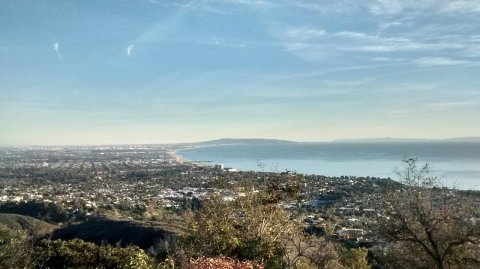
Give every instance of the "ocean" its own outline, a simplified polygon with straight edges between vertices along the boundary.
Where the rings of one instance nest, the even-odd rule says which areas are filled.
[[[183,158],[208,164],[220,164],[241,170],[249,170],[271,172],[293,171],[304,174],[314,174],[330,176],[365,176],[398,179],[394,170],[401,169],[403,158],[416,157],[419,164],[429,163],[432,174],[440,178],[443,185],[463,189],[480,190],[480,142],[397,142],[393,143],[381,142],[347,142],[299,143],[277,142],[275,143],[249,143],[208,145],[189,148],[176,152]]]

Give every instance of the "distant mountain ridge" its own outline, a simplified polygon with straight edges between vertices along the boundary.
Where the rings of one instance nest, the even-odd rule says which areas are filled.
[[[218,139],[214,140],[195,143],[194,144],[205,146],[218,145],[229,145],[250,144],[254,144],[258,145],[263,144],[278,144],[295,143],[299,143],[297,142],[286,140],[273,139],[251,138],[241,139],[231,138],[221,138],[223,139]]]
[[[480,137],[463,137],[459,138],[456,138],[444,139],[444,141],[451,141],[468,142],[480,142]]]
[[[397,138],[385,137],[383,138],[371,138],[349,139],[336,139],[332,141],[335,142],[379,142],[377,143],[386,142],[392,142],[390,143],[399,142],[480,142],[480,137],[462,137],[456,138],[438,139],[416,138]]]
[[[336,139],[332,141],[328,142],[317,142],[320,143],[333,143],[354,142],[359,143],[363,142],[368,143],[395,143],[422,142],[480,142],[480,137],[464,137],[441,139],[413,138],[402,138],[384,137],[382,138],[369,138],[347,139]],[[264,145],[285,144],[308,143],[318,143],[316,142],[302,142],[286,140],[276,139],[250,138],[223,138],[219,139],[194,143],[191,144],[202,146],[232,145]]]

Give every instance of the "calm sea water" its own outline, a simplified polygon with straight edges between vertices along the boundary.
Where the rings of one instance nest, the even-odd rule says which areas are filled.
[[[402,160],[406,157],[418,157],[420,163],[427,163],[431,165],[432,173],[441,178],[444,184],[451,187],[480,190],[480,142],[422,142],[400,143],[344,143],[290,143],[256,144],[218,145],[186,149],[178,152],[185,159],[204,162],[211,164],[221,163],[228,167],[232,167],[241,170],[249,170],[273,172],[280,172],[288,170],[306,174],[317,174],[331,176],[339,176],[346,175],[380,177],[390,177],[397,180],[394,170],[402,167]]]

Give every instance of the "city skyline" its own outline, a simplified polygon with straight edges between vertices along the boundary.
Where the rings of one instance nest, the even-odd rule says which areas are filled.
[[[424,138],[480,137],[480,36],[480,1],[427,0],[422,2],[407,0],[353,1],[349,0],[325,1],[212,0],[186,1],[151,1],[34,1],[1,1],[0,6],[0,95],[0,145],[48,145],[167,143],[204,141],[225,137],[238,138],[272,138],[299,141],[328,141],[338,139],[383,137]]]

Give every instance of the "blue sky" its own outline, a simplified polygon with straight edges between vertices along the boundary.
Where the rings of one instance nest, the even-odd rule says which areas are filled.
[[[181,1],[177,0],[87,1],[38,1],[2,0],[0,7],[0,144],[89,144],[154,143],[196,141],[227,137],[251,137],[288,139],[300,141],[323,141],[341,138],[390,137],[442,138],[451,137],[480,136],[480,12],[480,0],[450,0],[333,0],[325,1],[213,0]]]

